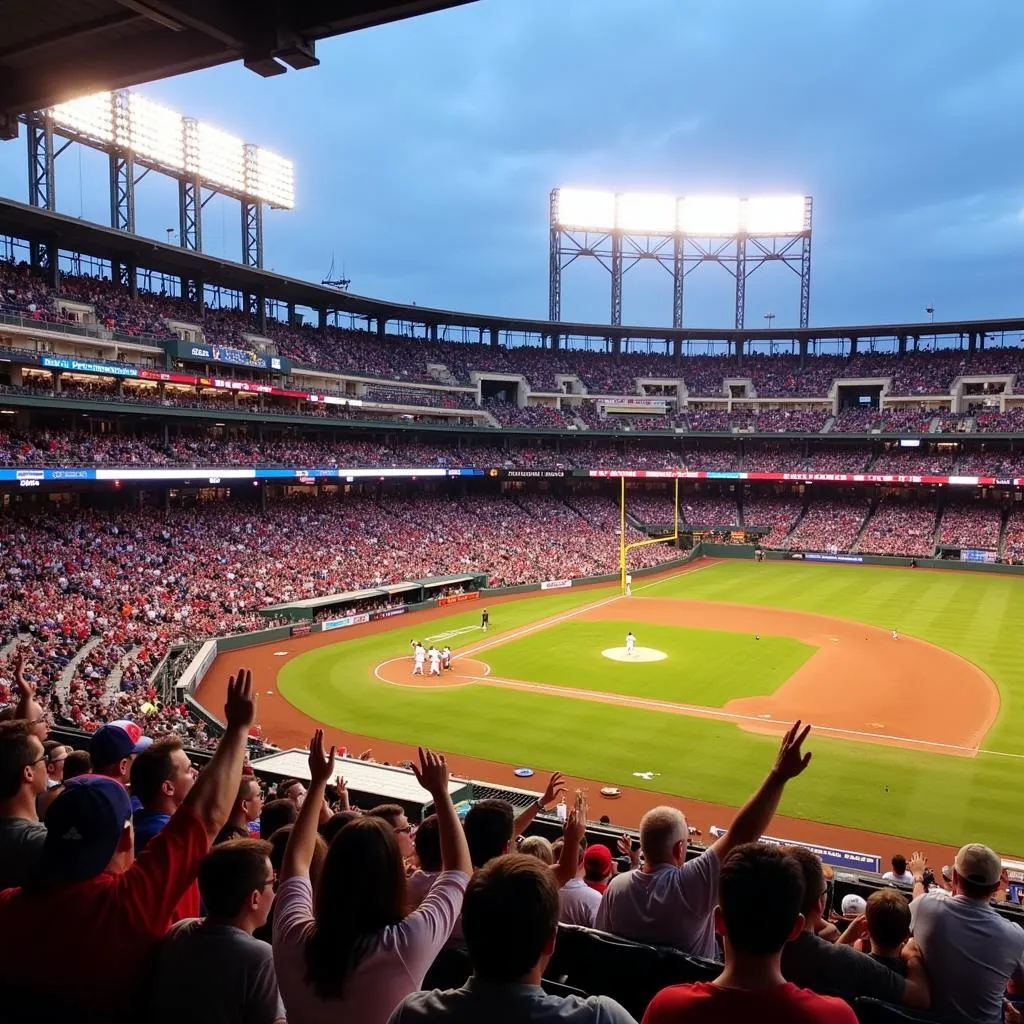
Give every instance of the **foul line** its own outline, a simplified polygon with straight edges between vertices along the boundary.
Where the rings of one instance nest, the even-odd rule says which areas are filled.
[[[795,722],[780,719],[740,714],[704,706],[683,704],[640,697],[632,697],[611,692],[554,686],[486,676],[463,676],[472,681],[500,687],[523,690],[551,695],[657,710],[734,722],[746,722],[764,726],[791,727]],[[819,725],[813,725],[814,731],[819,733],[873,740],[884,740],[896,743],[965,752],[974,755],[980,753],[996,753],[977,748],[888,734]],[[1023,757],[1017,754],[1008,754],[1004,756]]]

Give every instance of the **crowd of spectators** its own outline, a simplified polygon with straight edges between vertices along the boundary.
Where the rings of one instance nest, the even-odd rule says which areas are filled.
[[[536,405],[519,406],[495,399],[484,402],[483,408],[493,416],[502,427],[551,429],[558,430],[568,429],[574,425],[571,413],[550,406]]]
[[[764,547],[774,549],[782,549],[786,537],[800,517],[802,510],[802,502],[795,498],[778,498],[747,495],[743,499],[743,521],[745,526],[767,528],[769,532],[763,536],[759,543]]]
[[[943,511],[940,527],[940,544],[962,548],[967,548],[997,550],[1002,520],[1002,512],[1001,507],[985,503],[976,502],[969,504],[948,504]]]
[[[930,557],[934,552],[934,539],[936,520],[936,511],[934,505],[929,503],[918,503],[882,498],[870,518],[857,545],[857,550],[863,553],[915,557]]]
[[[868,407],[848,406],[841,409],[833,421],[831,432],[844,433],[865,433],[876,429],[880,424],[882,413],[878,408]]]
[[[804,515],[786,540],[786,549],[836,553],[848,551],[856,538],[868,509],[867,499],[852,499],[846,502],[833,499],[818,499],[809,501]]]
[[[739,524],[739,512],[735,498],[730,498],[708,495],[686,496],[680,495],[680,512],[687,525],[697,527],[730,526]]]
[[[1016,506],[1010,510],[1004,535],[1002,556],[1003,560],[1011,564],[1024,564],[1024,509]]]
[[[1024,406],[1016,406],[1008,409],[1004,412],[975,412],[974,420],[978,432],[1018,432],[1024,429]]]
[[[956,453],[924,448],[914,449],[894,448],[887,449],[876,457],[867,469],[869,473],[881,475],[950,475],[953,471],[956,461]]]

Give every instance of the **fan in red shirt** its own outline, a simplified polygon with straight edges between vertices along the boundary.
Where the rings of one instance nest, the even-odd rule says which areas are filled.
[[[130,797],[121,782],[105,776],[85,775],[69,781],[47,811],[47,832],[37,876],[28,886],[0,892],[0,934],[11,938],[0,961],[0,989],[4,994],[4,1019],[31,1019],[38,1016],[39,999],[44,999],[49,1016],[67,1015],[79,1024],[116,1024],[137,1018],[148,960],[172,921],[173,910],[196,878],[199,863],[230,812],[240,781],[248,731],[255,716],[255,695],[250,672],[243,670],[230,680],[225,708],[226,731],[210,762],[168,822],[135,859]],[[56,972],[50,959],[40,955],[56,921],[77,939],[76,956],[64,958]]]
[[[853,1010],[841,1000],[812,993],[785,981],[780,970],[782,948],[802,931],[804,921],[800,911],[804,888],[803,874],[796,861],[777,848],[755,843],[740,845],[729,854],[721,868],[718,905],[715,909],[715,925],[725,947],[725,968],[715,982],[673,986],[658,993],[648,1007],[642,1024],[719,1024],[723,1021],[757,1020],[760,1024],[857,1024]]]

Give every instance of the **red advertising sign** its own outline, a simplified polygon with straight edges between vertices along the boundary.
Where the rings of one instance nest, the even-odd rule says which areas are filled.
[[[438,599],[438,604],[441,606],[465,602],[479,598],[479,592],[466,592],[444,596]]]

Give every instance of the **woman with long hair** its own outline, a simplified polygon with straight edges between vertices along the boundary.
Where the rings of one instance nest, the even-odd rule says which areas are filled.
[[[432,795],[439,823],[442,871],[419,907],[409,914],[404,864],[393,829],[385,820],[371,817],[355,819],[344,826],[330,843],[314,904],[309,868],[316,842],[318,814],[325,785],[334,772],[334,747],[325,756],[322,730],[316,730],[310,746],[310,787],[288,841],[281,871],[273,927],[274,958],[280,991],[291,1024],[334,1024],[345,1019],[366,1024],[384,1024],[404,997],[421,986],[426,972],[448,938],[460,912],[463,894],[472,868],[464,833],[448,792],[448,769],[444,757],[428,750],[419,750],[419,767],[412,768],[421,786]]]

